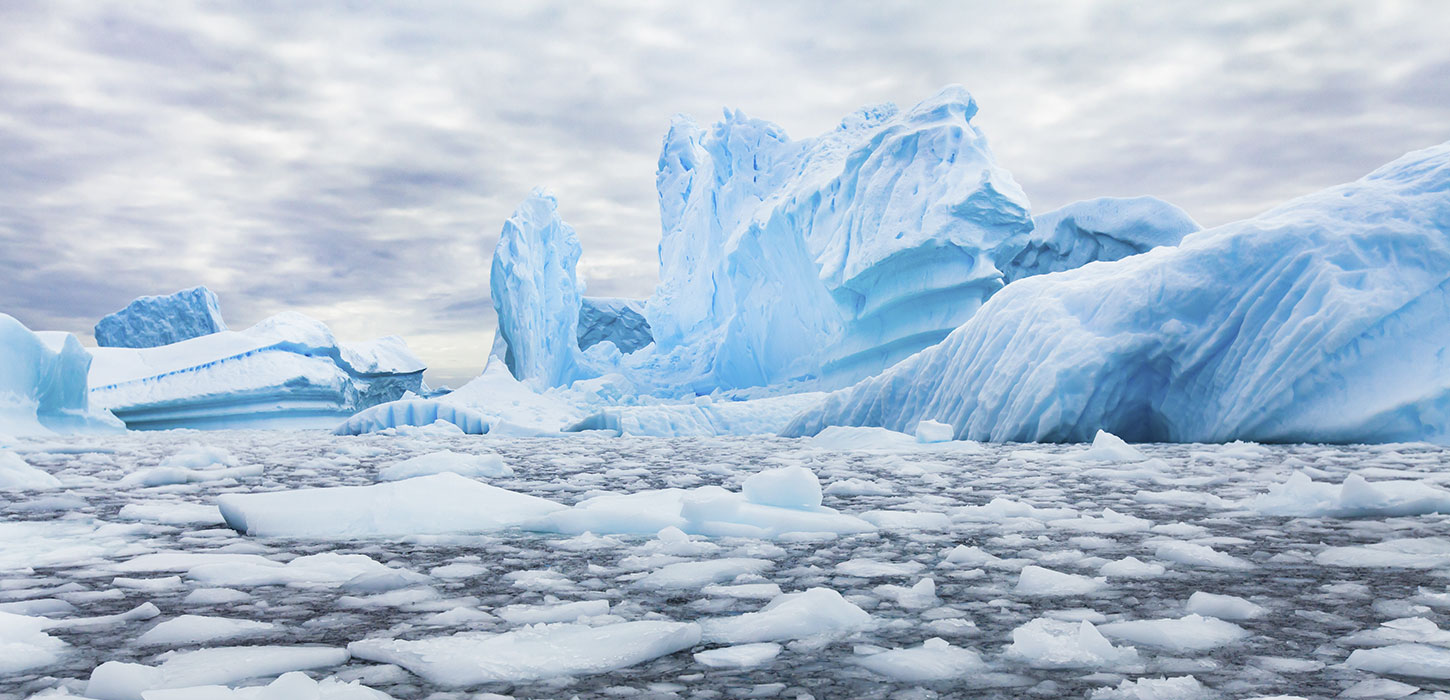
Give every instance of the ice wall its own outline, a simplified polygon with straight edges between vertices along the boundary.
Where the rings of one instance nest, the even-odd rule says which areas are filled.
[[[226,330],[215,294],[203,285],[162,296],[143,296],[132,301],[124,309],[103,317],[93,330],[98,345],[104,347],[149,348],[169,344]]]
[[[122,423],[105,410],[91,408],[87,392],[87,375],[92,358],[72,334],[51,332],[36,334],[12,317],[0,312],[0,433],[12,435],[31,435],[64,432],[123,429]]]
[[[630,299],[599,297],[582,297],[577,329],[578,346],[583,350],[603,341],[611,341],[622,353],[630,353],[654,342],[650,326],[644,316],[644,302]]]
[[[1234,440],[1326,442],[1450,441],[1450,246],[1450,143],[1409,154],[1354,182],[1289,202],[1258,217],[1189,235],[1179,244],[1120,260],[1022,280],[1009,285],[945,341],[884,373],[834,395],[793,421],[786,434],[808,436],[830,425],[865,425],[907,430],[924,418],[949,422],[959,437],[1003,441],[1084,441],[1101,428],[1128,439],[1185,442]]]
[[[492,301],[498,317],[497,334],[507,367],[516,378],[537,390],[566,384],[576,377],[580,351],[576,332],[582,298],[574,270],[581,252],[574,230],[560,219],[555,198],[542,189],[535,189],[505,223],[492,258],[490,284]]]
[[[708,131],[677,118],[665,139],[657,179],[664,233],[660,245],[660,283],[645,309],[664,365],[694,379],[680,382],[701,389],[772,384],[802,376],[830,376],[841,382],[867,376],[943,338],[1003,285],[1002,267],[1021,250],[1032,227],[1026,197],[1008,173],[997,165],[980,131],[969,122],[978,108],[966,90],[953,85],[903,113],[891,105],[863,109],[845,119],[835,131],[818,138],[792,142],[780,127],[730,111]]]
[[[1130,198],[1106,197],[1076,202],[1033,217],[1034,229],[1025,247],[1004,269],[1008,282],[1030,276],[1073,269],[1094,261],[1110,261],[1144,252],[1155,247],[1176,245],[1186,235],[1202,229],[1183,209],[1155,197],[1143,196]]]

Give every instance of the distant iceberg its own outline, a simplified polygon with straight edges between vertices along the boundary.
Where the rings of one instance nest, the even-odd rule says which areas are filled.
[[[1177,247],[1162,247],[1121,260],[1013,282],[942,342],[881,374],[835,394],[794,420],[785,435],[811,435],[830,425],[878,426],[906,431],[925,418],[950,423],[958,438],[999,441],[1086,441],[1100,428],[1132,441],[1223,442],[1236,439],[1278,442],[1450,441],[1450,234],[1450,147],[1449,143],[1406,155],[1355,182],[1295,200],[1251,219],[1188,235]]]
[[[17,435],[42,435],[58,432],[120,431],[124,428],[120,421],[104,409],[92,406],[87,391],[87,377],[93,357],[72,334],[55,332],[32,332],[13,317],[0,313],[0,434]]]
[[[146,348],[166,345],[227,330],[219,309],[219,303],[215,294],[203,285],[162,296],[143,296],[132,301],[123,309],[102,318],[93,329],[99,347]]]
[[[305,428],[331,428],[361,409],[401,398],[407,392],[420,392],[425,365],[411,353],[402,339],[392,336],[363,343],[339,343],[324,324],[295,312],[283,312],[243,331],[224,331],[156,348],[96,348],[89,373],[90,399],[95,406],[110,409],[132,429],[274,427]]]

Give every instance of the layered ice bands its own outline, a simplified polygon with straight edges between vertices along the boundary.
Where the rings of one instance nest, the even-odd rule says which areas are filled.
[[[998,441],[1085,441],[1101,428],[1133,441],[1219,442],[1237,439],[1286,442],[1379,442],[1450,439],[1450,285],[1450,143],[1409,154],[1354,182],[1292,201],[1258,217],[1189,235],[1179,246],[1012,283],[941,344],[830,398],[793,421],[786,434],[811,435],[829,425],[865,425],[907,430],[925,418],[951,423],[957,437]]]
[[[660,283],[645,309],[660,352],[668,356],[667,366],[692,373],[698,389],[769,385],[801,376],[828,375],[848,382],[868,376],[943,338],[1003,285],[1001,268],[1019,251],[1032,227],[1025,195],[993,157],[981,132],[969,122],[978,108],[966,90],[953,85],[903,113],[891,105],[864,109],[846,118],[835,131],[815,139],[791,141],[779,126],[732,112],[707,131],[679,118],[666,137],[657,177],[664,234],[660,246]]]
[[[34,333],[11,316],[0,313],[0,434],[31,435],[61,432],[122,429],[122,424],[104,409],[92,408],[87,391],[87,375],[93,358],[72,334],[53,332]]]
[[[498,318],[498,335],[504,347],[504,360],[514,376],[536,390],[567,384],[576,378],[580,350],[576,332],[582,300],[574,269],[581,253],[575,232],[559,218],[556,198],[541,189],[536,189],[505,223],[492,259],[490,279],[491,296]]]
[[[281,313],[241,332],[225,331],[160,347],[143,349],[97,348],[89,374],[91,402],[100,407],[110,409],[132,429],[269,427],[330,428],[362,409],[402,397],[406,391],[420,391],[424,366],[396,336],[358,344],[340,344],[324,324],[294,312]]]
[[[105,347],[145,348],[166,345],[227,330],[221,315],[216,295],[203,285],[162,296],[143,296],[132,301],[123,309],[102,318],[95,327],[94,333],[98,346]]]

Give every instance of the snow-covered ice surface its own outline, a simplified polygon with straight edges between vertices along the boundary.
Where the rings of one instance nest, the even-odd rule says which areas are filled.
[[[395,698],[461,698],[490,693],[516,697],[863,698],[912,697],[1336,697],[1385,697],[1450,690],[1450,516],[1436,511],[1450,449],[1425,445],[1348,446],[1172,445],[1036,445],[873,443],[866,449],[779,438],[524,438],[419,430],[354,436],[278,431],[181,431],[8,439],[5,453],[57,478],[60,486],[0,491],[0,697],[82,696],[101,664],[94,689],[110,697],[136,697],[148,687],[175,686],[157,698],[272,697],[259,689],[273,682],[324,698],[376,697],[347,689],[371,688]],[[852,534],[784,533],[772,539],[690,536],[677,528],[649,534],[549,534],[511,528],[477,534],[298,539],[244,536],[226,527],[214,504],[223,495],[388,484],[381,472],[414,457],[442,469],[444,452],[499,457],[509,470],[472,470],[478,482],[567,506],[598,496],[711,486],[784,505],[827,508],[880,525]],[[187,470],[180,480],[125,479],[160,469]],[[745,482],[768,468],[810,469],[821,491],[794,469]]]

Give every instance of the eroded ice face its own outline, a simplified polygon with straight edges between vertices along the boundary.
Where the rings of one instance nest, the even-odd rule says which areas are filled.
[[[24,697],[61,688],[102,697],[138,697],[142,690],[216,684],[215,698],[264,698],[262,687],[325,698],[422,698],[440,692],[557,696],[731,697],[772,692],[785,697],[883,697],[915,687],[1005,697],[1146,691],[1318,696],[1407,684],[1430,688],[1448,674],[1450,592],[1441,573],[1450,562],[1446,450],[1417,444],[1376,447],[1137,445],[1108,454],[1078,446],[985,445],[824,447],[803,439],[493,438],[446,433],[345,437],[306,432],[179,432],[9,441],[6,453],[59,480],[59,487],[0,491],[0,645],[0,694]],[[446,451],[458,465],[477,465],[466,455],[496,455],[507,469],[472,470],[478,483],[557,507],[644,492],[698,494],[689,512],[713,517],[647,533],[630,531],[626,511],[575,514],[596,529],[577,535],[525,521],[476,533],[284,538],[244,536],[226,527],[214,503],[222,495],[390,484],[391,466]],[[756,528],[752,537],[691,535],[693,522],[734,523],[745,518],[792,527]],[[656,495],[615,505],[660,506]],[[847,521],[863,526],[809,531]],[[185,478],[130,478],[176,472]]]

